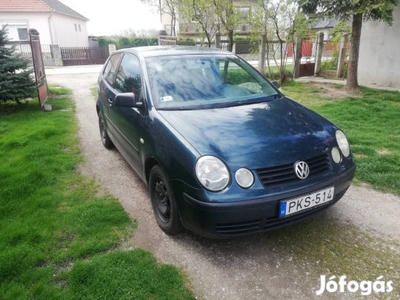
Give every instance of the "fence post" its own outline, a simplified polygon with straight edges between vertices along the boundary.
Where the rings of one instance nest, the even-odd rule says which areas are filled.
[[[314,76],[319,76],[321,69],[322,56],[323,52],[324,40],[324,33],[322,32],[320,32],[318,36],[317,51],[315,66],[314,72]]]
[[[116,46],[115,44],[109,44],[108,47],[109,55],[110,55],[115,52],[117,51]]]
[[[50,45],[50,48],[53,62],[54,66],[63,66],[62,56],[61,54],[61,50],[59,46],[60,45]]]
[[[348,38],[348,37],[347,33],[344,33],[341,38],[339,52],[338,64],[337,69],[337,77],[340,78],[343,76],[344,61],[346,56],[346,46]]]
[[[168,36],[167,32],[165,31],[167,30],[161,30],[159,31],[158,40],[158,45],[162,45],[162,44],[161,40],[164,39],[162,38]]]
[[[215,48],[219,48],[217,49],[221,48],[221,36],[218,32],[215,37]]]
[[[29,39],[31,48],[32,56],[33,67],[37,86],[37,92],[38,96],[39,104],[41,108],[47,110],[51,110],[51,105],[45,105],[45,101],[47,100],[49,95],[47,82],[44,65],[43,58],[40,41],[39,32],[35,29],[31,28],[29,31]]]
[[[300,66],[302,55],[302,39],[298,37],[296,37],[295,40],[295,44],[293,47],[293,78],[299,78],[300,74]]]

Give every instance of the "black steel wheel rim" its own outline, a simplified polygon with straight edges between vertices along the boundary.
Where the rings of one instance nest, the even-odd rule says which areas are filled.
[[[106,136],[105,127],[104,120],[100,115],[99,119],[100,117],[100,132],[103,143],[106,141]]]
[[[167,187],[162,179],[158,177],[156,181],[155,180],[154,193],[154,197],[156,210],[159,217],[160,217],[163,222],[168,222],[170,219],[170,202],[169,195]]]

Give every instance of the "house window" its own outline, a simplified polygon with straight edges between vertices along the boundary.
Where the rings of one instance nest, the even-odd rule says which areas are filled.
[[[25,20],[2,20],[0,28],[4,29],[5,27],[6,31],[7,37],[10,41],[28,41],[29,39],[28,29],[29,27],[28,22]]]
[[[77,24],[74,24],[75,28],[75,31],[78,31],[77,26]]]
[[[28,29],[26,28],[18,28],[17,27],[18,37],[20,41],[24,41],[29,40]]]
[[[81,31],[81,25],[80,24],[78,25],[79,31],[80,33]]]
[[[239,10],[240,14],[243,19],[248,19],[249,15],[250,8],[248,7],[240,7]]]

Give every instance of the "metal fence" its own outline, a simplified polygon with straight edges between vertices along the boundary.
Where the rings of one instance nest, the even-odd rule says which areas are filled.
[[[159,36],[158,43],[160,45],[176,45],[177,43],[177,37],[173,36]]]
[[[6,45],[7,48],[13,48],[15,53],[27,59],[31,62],[32,62],[32,53],[31,46],[28,42],[24,43],[19,42],[17,43],[11,43]],[[43,59],[51,59],[53,58],[51,50],[51,46],[47,44],[43,44],[42,46],[41,44],[41,49],[43,57]]]
[[[237,41],[233,44],[235,44],[235,54],[248,54],[257,53],[259,50],[260,44],[259,42],[243,41]]]
[[[104,64],[109,55],[107,47],[60,47],[62,60],[64,66],[77,65]]]

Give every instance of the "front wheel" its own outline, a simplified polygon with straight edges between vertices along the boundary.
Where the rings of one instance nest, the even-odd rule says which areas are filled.
[[[174,235],[182,231],[182,225],[180,220],[179,213],[175,199],[171,188],[168,181],[167,177],[162,170],[157,164],[152,169],[150,174],[149,185],[150,196],[153,209],[156,220],[160,228],[166,233],[170,235]]]
[[[101,140],[104,147],[108,149],[110,149],[114,146],[107,133],[107,132],[104,119],[101,112],[99,112],[98,117],[99,128]]]

